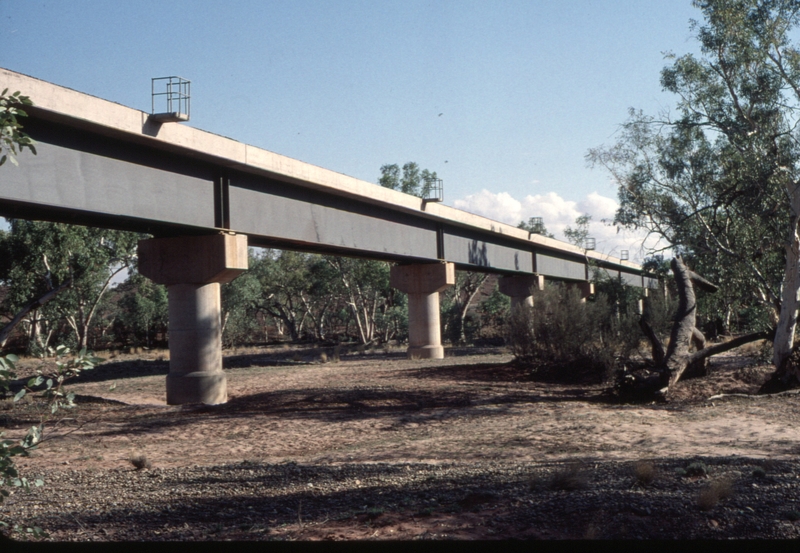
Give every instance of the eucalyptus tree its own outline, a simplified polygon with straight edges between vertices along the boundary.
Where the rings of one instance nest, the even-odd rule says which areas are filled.
[[[221,302],[222,310],[221,323],[222,341],[226,347],[245,343],[251,341],[254,336],[262,336],[267,339],[266,325],[263,324],[263,317],[258,317],[258,307],[262,292],[262,288],[257,275],[250,271],[245,271],[244,273],[232,281],[221,285]],[[257,263],[256,259],[251,248],[250,253],[250,267]]]
[[[589,227],[591,220],[591,215],[587,214],[576,217],[574,227],[565,227],[564,234],[568,242],[580,248],[584,248],[588,245],[589,231]]]
[[[456,271],[456,283],[443,292],[442,310],[446,313],[443,328],[443,333],[450,336],[451,342],[467,343],[467,322],[469,310],[473,304],[489,274],[467,271]]]
[[[168,295],[166,286],[158,284],[136,272],[132,272],[124,283],[116,288],[119,298],[117,305],[115,325],[118,334],[117,338],[123,340],[132,335],[135,343],[143,343],[147,347],[152,347],[153,339],[158,332],[166,333],[168,326]]]
[[[429,182],[433,179],[438,178],[436,171],[432,172],[427,169],[420,170],[419,165],[415,162],[407,162],[402,167],[402,174],[400,167],[396,164],[388,164],[384,165],[380,168],[381,176],[378,182],[383,187],[389,188],[420,197],[426,197],[429,191]]]
[[[137,241],[142,236],[134,233],[55,223],[20,220],[10,220],[10,230],[0,235],[3,258],[0,268],[0,279],[9,286],[3,304],[7,313],[14,315],[28,309],[31,313],[28,318],[32,347],[38,340],[43,348],[48,340],[40,341],[43,327],[51,326],[44,334],[51,334],[55,329],[53,325],[63,321],[71,330],[79,347],[84,349],[88,343],[90,329],[99,307],[114,278],[130,267],[135,262]],[[46,306],[41,300],[55,291],[59,291]],[[39,302],[36,309],[30,310],[31,300]]]
[[[293,341],[299,340],[308,317],[309,290],[310,286],[308,275],[309,255],[301,252],[274,250],[269,249],[263,251],[252,259],[249,271],[258,281],[261,291],[257,303],[257,309],[275,320],[280,329],[286,329]]]
[[[777,376],[786,383],[798,380],[798,368],[789,364],[799,309],[800,277],[800,152],[797,129],[800,122],[800,53],[791,38],[800,17],[800,0],[698,0],[693,3],[703,12],[703,21],[690,23],[700,46],[700,55],[667,56],[671,63],[661,71],[661,85],[677,97],[674,116],[666,113],[656,117],[632,109],[615,145],[591,150],[587,156],[592,163],[606,167],[618,185],[620,206],[615,218],[617,225],[645,229],[661,238],[665,250],[671,248],[706,277],[717,279],[730,301],[758,303],[771,311],[775,329],[773,361]]]
[[[383,261],[326,256],[326,261],[338,277],[337,293],[346,306],[358,332],[358,339],[363,344],[369,344],[387,335],[387,325],[391,328],[391,316],[395,291],[389,286],[390,274],[390,265]]]

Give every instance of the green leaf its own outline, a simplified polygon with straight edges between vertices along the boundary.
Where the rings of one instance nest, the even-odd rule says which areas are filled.
[[[23,388],[14,396],[13,401],[13,402],[17,402],[25,395],[27,390]]]
[[[40,442],[42,438],[42,430],[41,426],[38,427],[34,426],[29,429],[25,437],[22,442],[23,445],[28,448],[34,446]]]

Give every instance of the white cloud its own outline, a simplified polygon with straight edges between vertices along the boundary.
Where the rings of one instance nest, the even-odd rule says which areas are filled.
[[[622,250],[628,250],[632,261],[641,262],[646,254],[643,244],[645,237],[645,233],[620,230],[610,224],[618,207],[618,203],[612,198],[605,197],[595,192],[578,202],[564,199],[555,192],[538,195],[528,195],[519,201],[506,192],[494,193],[485,189],[480,192],[454,201],[453,207],[472,213],[515,226],[521,221],[526,221],[531,217],[542,217],[546,229],[560,240],[566,240],[563,233],[566,227],[573,226],[577,217],[588,213],[592,218],[589,229],[590,236],[595,238],[597,251],[618,257]],[[654,241],[650,238],[646,245],[651,246]]]
[[[612,221],[615,215],[619,205],[614,199],[605,197],[595,192],[593,192],[577,204],[578,210],[584,213],[588,213],[592,215],[593,220],[600,221],[605,220]]]

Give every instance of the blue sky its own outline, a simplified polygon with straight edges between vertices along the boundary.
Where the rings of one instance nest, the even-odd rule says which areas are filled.
[[[589,170],[583,158],[589,148],[610,142],[632,106],[654,114],[675,104],[674,99],[660,90],[659,77],[665,50],[681,54],[696,50],[688,19],[701,17],[689,0],[390,1],[134,1],[116,0],[26,1],[0,0],[2,44],[0,66],[149,112],[151,77],[179,75],[192,80],[192,117],[190,125],[375,183],[382,164],[415,161],[444,179],[446,203],[513,224],[537,215],[557,234],[578,215],[588,211],[596,220],[613,215],[616,190],[602,169]],[[599,248],[614,254],[628,239],[597,223],[593,229]]]

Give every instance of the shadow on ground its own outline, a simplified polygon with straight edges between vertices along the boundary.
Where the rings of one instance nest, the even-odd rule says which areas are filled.
[[[68,515],[52,509],[29,521],[55,532],[95,534],[114,540],[187,540],[344,539],[383,534],[415,528],[409,537],[436,529],[429,537],[473,539],[513,538],[534,539],[591,538],[639,539],[778,537],[785,527],[798,485],[793,480],[798,463],[708,457],[687,459],[664,458],[652,460],[655,478],[645,486],[637,484],[632,462],[583,463],[542,463],[490,468],[466,468],[455,465],[408,464],[328,465],[285,463],[275,465],[249,461],[210,467],[129,472],[116,475],[123,496],[111,496],[89,511]],[[684,473],[690,463],[702,463],[710,474],[738,474],[731,495],[707,509],[698,504],[698,481]],[[768,489],[771,497],[770,517],[756,517],[752,507]],[[563,487],[562,478],[567,472],[577,478],[574,486]],[[136,502],[124,502],[127,488],[135,491]]]

